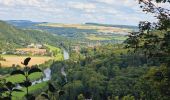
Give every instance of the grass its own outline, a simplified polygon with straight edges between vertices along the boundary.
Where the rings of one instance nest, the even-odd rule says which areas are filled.
[[[53,59],[57,61],[60,61],[64,59],[63,57],[63,53],[61,49],[57,47],[45,44],[47,45],[45,45],[53,54]]]
[[[37,95],[35,94],[40,93],[46,89],[47,89],[48,84],[46,83],[48,82],[41,82],[43,83],[36,84],[28,88],[29,92],[30,93],[34,95]],[[23,100],[24,95],[25,97],[26,92],[26,88],[22,88],[21,90],[25,92],[13,92],[12,95],[13,95],[12,100]]]
[[[22,75],[12,75],[14,76],[9,76],[5,78],[6,80],[14,83],[18,83],[23,82],[24,79],[25,81],[25,77]],[[35,73],[34,73],[29,76],[29,79],[32,81],[39,79],[40,79],[40,76],[41,78],[43,74],[39,72]]]

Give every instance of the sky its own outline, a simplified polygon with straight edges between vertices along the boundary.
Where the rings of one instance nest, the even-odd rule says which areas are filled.
[[[138,25],[139,21],[144,21],[146,20],[153,21],[154,19],[153,15],[150,15],[143,12],[138,3],[137,0],[0,0],[0,20],[29,20],[37,22],[42,22],[63,23],[84,23],[89,22],[100,23],[109,24],[130,25]],[[164,5],[162,6],[167,6],[168,8],[168,5]]]

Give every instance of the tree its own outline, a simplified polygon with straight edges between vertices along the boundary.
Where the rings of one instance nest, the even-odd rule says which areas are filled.
[[[57,92],[57,90],[52,83],[49,83],[48,86],[48,93],[42,93],[41,96],[49,100],[58,100],[61,96],[65,94],[65,91],[61,90],[58,90]]]
[[[149,84],[147,88],[149,88],[153,90],[154,87],[154,91],[150,91],[153,92],[147,94],[144,92],[146,95],[144,96],[150,96],[147,98],[157,99],[161,99],[168,100],[170,93],[169,89],[170,83],[170,79],[169,75],[170,69],[169,70],[170,64],[170,10],[160,7],[155,6],[154,1],[158,3],[166,3],[170,4],[170,0],[139,0],[140,6],[143,10],[145,12],[154,14],[158,21],[153,23],[146,21],[140,22],[139,25],[139,32],[131,33],[131,34],[127,40],[127,46],[125,47],[132,48],[133,48],[134,51],[139,53],[140,54],[144,55],[149,59],[153,61],[156,59],[159,61],[160,65],[160,67],[149,70],[145,77],[143,81],[148,81],[147,84]],[[156,93],[160,95],[156,97],[153,97],[153,93]],[[133,43],[133,40],[137,40],[139,44],[135,43]]]

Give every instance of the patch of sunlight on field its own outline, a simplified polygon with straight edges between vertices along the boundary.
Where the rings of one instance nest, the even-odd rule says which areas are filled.
[[[5,59],[7,60],[5,61],[0,61],[2,67],[11,67],[14,63],[16,65],[20,65],[21,67],[25,67],[20,63],[24,61],[24,59],[28,57],[29,56],[24,56],[10,55],[0,55]],[[42,56],[40,57],[36,56],[38,57],[34,56],[30,58],[32,59],[31,60],[28,66],[37,65],[42,64],[47,61],[51,59],[52,59],[52,57],[48,57]]]
[[[110,38],[104,37],[100,37],[93,35],[89,35],[91,36],[86,37],[87,39],[92,40],[112,40]]]

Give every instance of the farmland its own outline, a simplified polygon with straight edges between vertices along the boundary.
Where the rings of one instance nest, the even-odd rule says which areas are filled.
[[[121,32],[119,31],[124,32],[129,32],[132,30],[125,28],[112,27],[100,26],[95,25],[81,24],[67,24],[53,23],[49,23],[45,24],[39,24],[39,26],[43,26],[54,27],[58,27],[73,28],[82,29],[93,30],[97,30],[99,32],[106,32],[104,33],[113,32]]]
[[[24,56],[10,55],[0,55],[6,60],[4,61],[0,61],[2,68],[3,66],[6,67],[11,67],[13,64],[18,65],[22,67],[24,66],[20,63],[27,57],[29,56]],[[52,59],[52,57],[42,56],[30,56],[32,60],[30,62],[28,66],[37,65],[41,64],[51,59]]]
[[[88,36],[87,35],[86,39],[93,40],[100,40],[98,41],[107,40],[122,40],[122,41],[126,40],[127,36],[117,35],[112,36],[108,35],[109,36],[97,35],[92,34]]]
[[[93,40],[112,40],[106,37],[100,37],[95,35],[91,35],[85,38],[88,38],[86,39]]]
[[[18,54],[22,53],[34,55],[43,55],[47,54],[47,53],[46,49],[32,48],[18,48],[20,49],[16,49],[17,53],[20,53]]]

